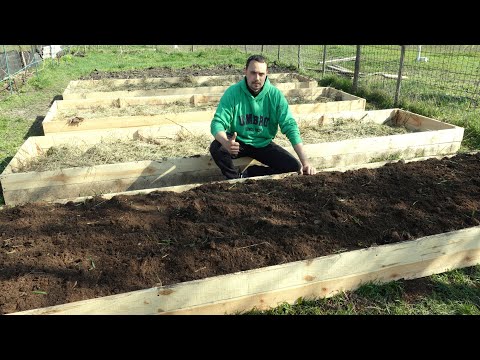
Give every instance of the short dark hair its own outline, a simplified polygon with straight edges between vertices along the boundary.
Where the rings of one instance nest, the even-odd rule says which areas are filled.
[[[251,61],[254,61],[262,63],[266,63],[266,58],[262,55],[257,54],[255,55],[251,55],[247,60],[245,68],[247,69]]]

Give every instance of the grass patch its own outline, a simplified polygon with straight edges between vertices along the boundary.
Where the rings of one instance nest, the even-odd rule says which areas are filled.
[[[309,299],[298,299],[295,304],[284,303],[273,309],[261,311],[254,309],[243,314],[248,315],[361,315],[480,315],[480,287],[478,283],[480,279],[480,266],[468,267],[470,268],[459,269],[425,278],[410,280],[402,280],[381,284],[368,283],[363,285],[354,292],[345,292],[329,298]]]

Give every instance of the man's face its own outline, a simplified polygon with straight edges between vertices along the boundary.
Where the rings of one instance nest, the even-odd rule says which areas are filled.
[[[247,81],[248,87],[255,93],[259,93],[263,86],[265,82],[267,74],[267,63],[262,63],[255,61],[250,61],[248,68],[245,69],[245,73]]]

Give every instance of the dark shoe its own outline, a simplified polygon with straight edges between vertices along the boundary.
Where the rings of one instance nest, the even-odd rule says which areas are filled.
[[[250,177],[248,175],[248,169],[247,167],[244,171],[239,174],[239,178],[246,178]]]

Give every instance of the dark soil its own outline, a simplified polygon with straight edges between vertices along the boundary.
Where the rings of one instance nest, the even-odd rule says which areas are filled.
[[[95,70],[87,76],[82,77],[79,79],[86,80],[94,79],[94,80],[118,78],[118,79],[141,78],[170,77],[193,76],[233,75],[244,73],[243,69],[240,69],[231,65],[222,65],[214,68],[203,68],[199,66],[186,67],[177,69],[173,68],[164,67],[133,70],[111,72],[107,72]],[[279,66],[274,63],[268,66],[269,73],[283,73],[296,72],[296,69],[289,67]]]
[[[0,313],[8,313],[132,291],[316,257],[340,252],[403,241],[479,225],[480,221],[480,154],[460,154],[450,158],[433,159],[417,162],[388,164],[380,168],[341,172],[320,172],[312,176],[294,176],[279,180],[271,180],[212,183],[182,193],[158,192],[146,195],[118,196],[109,200],[93,199],[83,203],[25,205],[5,208],[0,213]]]

